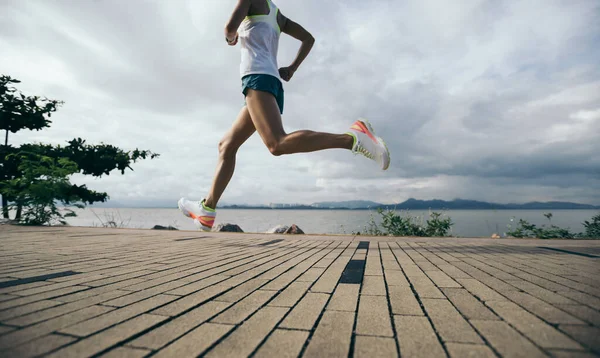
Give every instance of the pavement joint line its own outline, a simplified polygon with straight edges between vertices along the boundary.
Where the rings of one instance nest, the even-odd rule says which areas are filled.
[[[398,258],[394,253],[394,256],[400,267],[400,268],[409,284],[409,286],[421,309],[429,323],[437,338],[443,350],[447,357],[450,357],[448,350],[440,334],[433,323],[433,322],[423,304],[421,298],[418,294],[410,279],[404,270],[404,269],[398,260]],[[401,251],[410,256],[401,246],[400,248]],[[398,342],[399,352],[401,349]],[[418,266],[416,262],[414,263]],[[435,285],[433,281],[431,282]]]
[[[389,285],[384,271],[383,276],[384,284],[386,292],[386,297],[390,319],[391,324],[395,343],[397,357],[400,357],[400,349],[399,340],[395,337],[398,337],[397,330],[394,318],[394,315],[390,299],[389,290]],[[401,266],[388,243],[386,244],[387,248],[394,259],[398,264],[400,266],[400,270],[402,270]],[[381,255],[381,248],[378,244],[378,248],[380,252],[380,262],[382,266],[382,271],[386,270],[383,265],[383,255]],[[405,274],[404,276],[407,280],[408,279]]]
[[[157,324],[157,325],[151,329],[155,329],[170,322],[203,305],[208,302],[214,301],[219,297],[248,282],[277,267],[282,264],[297,257],[310,250],[311,248],[306,249],[306,247],[298,248],[294,251],[281,255],[284,256],[300,251],[300,253],[295,256],[289,258],[285,261],[276,266],[272,267],[265,271],[257,274],[245,281],[207,300],[202,302],[198,305],[193,306],[193,307],[174,316],[169,316],[170,318]],[[203,322],[187,331],[166,344],[161,349],[173,343],[178,339],[184,336],[201,325],[209,322],[235,305],[253,293],[257,291],[262,287],[268,284],[280,276],[293,269],[298,263],[287,270],[281,273],[273,279],[266,282],[262,285],[235,301],[230,303],[226,308],[207,318]],[[203,354],[209,351],[215,347],[236,331],[239,327],[256,314],[277,296],[277,294],[258,308],[241,322],[235,324],[217,323],[218,324],[223,324],[232,326],[236,328],[229,331],[223,336],[208,347],[201,353]],[[128,343],[133,341],[142,335],[137,335],[123,342],[122,345],[126,345]],[[293,281],[284,287],[287,287],[295,281]],[[312,256],[317,254],[320,252],[315,252]],[[273,330],[277,329],[277,325]],[[166,304],[168,304],[175,301],[172,301]],[[260,348],[260,344],[257,348]],[[219,284],[216,283],[212,285]],[[307,250],[302,251],[303,249]],[[249,271],[247,270],[243,272]]]
[[[551,353],[548,348],[544,348],[528,337],[525,333],[520,330],[515,326],[496,313],[493,309],[490,309],[501,321],[506,323],[510,327],[520,334],[520,336],[527,340],[531,343],[541,351],[551,357]],[[530,311],[526,308],[513,301],[508,297],[497,291],[483,282],[474,277],[471,277],[495,292],[506,298],[508,301],[513,303],[520,307],[527,312],[531,314],[550,326],[553,326],[543,318]],[[469,323],[481,337],[484,341],[499,357],[501,356],[494,346],[492,346],[486,338],[467,320]],[[557,330],[571,338],[575,341],[578,342],[574,337],[572,337],[561,330]],[[477,299],[485,306],[488,307],[484,302],[480,300],[478,296],[472,295]],[[469,265],[469,264],[463,261],[463,263]],[[468,276],[470,274],[467,272]],[[450,300],[449,301],[454,306]],[[460,311],[458,312],[462,315]],[[442,290],[442,294],[444,294]],[[467,318],[463,316],[463,318]]]
[[[235,324],[235,328],[231,330],[204,350],[200,355],[202,355],[210,351],[222,342],[224,341],[239,328],[242,324],[248,320],[271,302],[286,288],[295,281],[292,281],[274,295],[269,299],[255,311],[238,324]],[[306,294],[310,291],[310,287],[309,287],[295,305],[289,308],[287,312],[283,316],[274,326],[272,330],[263,338],[249,355],[251,357],[256,354],[256,353],[269,338],[276,329],[281,329],[279,326],[293,310]],[[277,276],[278,277],[282,275],[295,267],[297,265],[294,265],[284,272]],[[268,284],[276,279],[275,278],[262,285],[261,287]],[[318,261],[312,264],[305,272],[314,266]],[[330,252],[337,248],[337,245],[329,250]],[[219,314],[226,312],[226,310],[222,310]],[[326,247],[327,248],[335,245],[331,244]],[[317,254],[320,252],[315,252],[312,256]],[[213,318],[219,315],[217,313]],[[261,288],[257,288],[254,292]],[[312,284],[316,283],[317,279]],[[324,274],[325,269],[322,274]]]
[[[324,315],[336,289],[339,284],[339,278],[334,288],[334,289],[330,295],[313,325],[309,332],[309,334],[303,345],[299,354],[299,357],[302,357],[306,351],[319,324],[323,316]],[[336,260],[340,258],[344,251],[351,245],[353,241],[349,241],[344,248],[340,248],[340,253],[329,264],[323,271],[316,280],[313,281],[309,287],[304,293],[300,299],[295,303],[297,304],[309,293],[311,289],[327,271],[333,264]],[[289,315],[292,310],[288,311],[288,312],[280,322],[278,322],[277,327],[282,323],[285,318]],[[343,241],[339,241],[338,245],[334,247],[332,251],[338,248],[343,245]],[[356,322],[357,311],[354,311]],[[356,251],[356,247],[354,251],[350,258]],[[357,305],[358,308],[358,302]]]
[[[493,352],[497,357],[502,357],[495,347],[491,345],[487,338],[482,334],[476,328],[466,316],[456,306],[447,296],[444,290],[440,290],[445,297],[445,301],[446,299],[458,313],[468,324],[476,333],[482,340]],[[471,294],[472,298],[473,297],[486,307],[484,303],[478,296]],[[445,343],[441,342],[447,355],[450,356]],[[491,312],[495,315],[501,320],[504,321],[497,313],[490,309]],[[461,342],[462,345],[466,343],[475,345],[479,345],[481,344],[470,342]],[[428,317],[428,315],[423,306],[422,309]],[[452,264],[445,260],[444,260],[448,264]],[[470,276],[468,272],[466,274]],[[437,266],[439,270],[439,266],[435,265]],[[440,257],[442,260],[444,259]],[[437,329],[436,332],[437,335]]]

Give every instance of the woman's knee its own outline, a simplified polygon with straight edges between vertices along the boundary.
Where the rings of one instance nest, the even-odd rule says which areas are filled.
[[[229,138],[225,137],[225,138],[221,139],[218,144],[219,155],[222,157],[228,157],[235,156],[236,153],[240,146],[233,141]]]

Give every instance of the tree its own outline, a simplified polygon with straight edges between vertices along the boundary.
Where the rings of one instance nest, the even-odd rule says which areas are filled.
[[[13,133],[23,129],[38,130],[48,127],[51,121],[48,119],[62,102],[45,98],[41,99],[37,96],[26,96],[21,93],[17,93],[17,89],[8,85],[19,83],[21,82],[3,74],[0,78],[0,130],[5,130],[5,138],[2,158],[11,151],[8,148],[8,141],[9,131]],[[9,167],[4,167],[0,174],[0,181],[6,181],[13,177],[16,172],[8,170],[17,168],[13,165]],[[2,192],[2,201],[3,217],[8,219],[8,202],[11,198]]]
[[[139,160],[148,158],[153,159],[160,155],[147,150],[126,151],[109,144],[90,145],[80,138],[69,140],[67,146],[56,146],[39,143],[30,143],[15,147],[8,145],[8,132],[16,132],[23,129],[40,130],[50,125],[49,117],[63,102],[35,96],[29,97],[17,92],[15,88],[8,85],[21,82],[8,76],[0,76],[0,130],[6,130],[5,143],[0,148],[0,191],[4,218],[9,218],[9,208],[16,208],[15,220],[30,224],[39,224],[57,222],[64,223],[63,216],[56,207],[56,202],[77,207],[83,207],[87,204],[107,201],[108,193],[99,193],[89,189],[85,185],[79,186],[70,183],[69,176],[76,173],[98,177],[109,174],[117,168],[123,175],[126,169],[133,170],[130,165]],[[73,212],[67,210],[66,216],[73,216]]]

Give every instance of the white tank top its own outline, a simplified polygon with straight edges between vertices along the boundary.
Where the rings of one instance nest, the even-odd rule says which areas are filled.
[[[238,30],[239,41],[241,46],[241,56],[240,73],[241,77],[251,74],[268,74],[276,77],[281,81],[278,70],[277,56],[280,33],[280,29],[277,20],[278,9],[271,0],[267,0],[269,8],[269,14],[248,16],[243,20]]]

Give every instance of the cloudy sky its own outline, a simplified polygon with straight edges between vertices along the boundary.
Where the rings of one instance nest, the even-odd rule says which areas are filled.
[[[420,199],[472,199],[502,202],[563,200],[600,205],[600,2],[596,0],[463,0],[450,3],[438,0],[377,1],[335,0],[280,0],[275,2],[285,15],[306,27],[317,40],[314,48],[292,80],[285,84],[286,102],[283,120],[287,132],[304,129],[344,133],[357,117],[368,118],[387,142],[392,154],[391,168],[383,173],[374,162],[342,150],[272,157],[256,133],[241,149],[234,177],[221,203],[311,202],[360,199],[391,203],[412,197]],[[19,90],[66,101],[54,117],[52,127],[39,132],[22,132],[11,136],[11,144],[35,141],[63,144],[77,136],[91,143],[107,142],[125,149],[148,149],[162,154],[158,159],[139,162],[123,176],[119,172],[97,179],[74,176],[73,181],[110,194],[112,201],[129,205],[175,205],[180,195],[200,199],[209,189],[217,158],[217,143],[234,120],[243,102],[239,76],[239,47],[228,47],[224,41],[223,28],[235,4],[235,0],[0,0],[0,72],[22,80]],[[279,66],[288,66],[294,57],[300,43],[283,34],[279,54]]]

